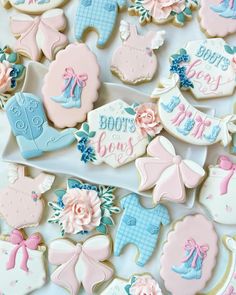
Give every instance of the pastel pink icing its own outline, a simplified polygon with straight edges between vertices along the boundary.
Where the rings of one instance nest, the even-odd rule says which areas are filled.
[[[98,90],[100,86],[99,73],[100,72],[98,63],[96,57],[84,43],[75,43],[69,45],[63,50],[58,53],[55,61],[50,64],[48,72],[44,80],[44,84],[42,89],[43,97],[43,102],[47,112],[48,117],[54,124],[57,128],[74,127],[79,122],[85,121],[88,112],[93,109],[93,104],[98,98]],[[73,68],[75,73],[82,73],[87,75],[88,79],[86,82],[86,87],[83,88],[81,96],[81,108],[72,108],[68,109],[63,107],[57,102],[53,101],[52,97],[61,95],[61,91],[64,84],[64,80],[63,76],[66,68]]]
[[[12,70],[11,65],[8,61],[2,61],[4,62],[0,62],[0,93],[4,94],[5,93],[10,90],[11,86],[11,78],[10,74]]]
[[[166,289],[174,295],[195,295],[204,288],[207,282],[212,277],[212,272],[215,266],[218,249],[218,244],[217,246],[218,239],[212,223],[204,216],[200,214],[186,216],[183,220],[176,222],[173,230],[168,234],[167,241],[164,246],[160,262],[161,264],[160,274],[164,282]],[[175,265],[180,265],[183,260],[185,242],[191,239],[195,240],[198,245],[208,245],[208,249],[207,254],[202,265],[202,275],[200,279],[194,280],[196,279],[188,280],[183,278],[171,269]]]
[[[210,37],[224,37],[228,35],[236,32],[236,19],[230,18],[226,18],[221,16],[217,13],[212,10],[211,7],[214,6],[219,5],[220,1],[218,0],[202,0],[201,2],[201,6],[199,11],[199,15],[201,19],[200,23],[202,28],[203,28]]]
[[[185,5],[186,0],[143,0],[142,4],[144,8],[148,10],[150,15],[152,16],[154,20],[159,21],[163,21],[167,20],[170,16],[172,11],[178,13],[182,12],[185,8],[186,4]]]
[[[62,224],[62,226],[66,233],[73,234],[83,231],[90,231],[100,224],[101,215],[101,211],[100,207],[101,205],[101,201],[96,191],[92,190],[88,190],[75,188],[73,189],[69,189],[63,197],[63,202],[65,206],[64,210],[61,211],[59,218]]]
[[[149,275],[144,275],[137,278],[135,282],[132,286],[129,291],[130,293],[130,295],[162,295],[162,293],[157,282]]]

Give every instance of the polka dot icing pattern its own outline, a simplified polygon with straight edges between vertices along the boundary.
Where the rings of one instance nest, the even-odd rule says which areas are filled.
[[[41,198],[43,193],[50,190],[55,178],[54,176],[43,173],[39,174],[35,179],[25,176],[25,170],[24,166],[16,165],[11,165],[9,168],[9,186],[0,191],[0,214],[12,228],[21,228],[33,226],[37,226],[39,224],[43,214],[44,206],[44,202]]]
[[[216,263],[216,258],[218,251],[217,239],[218,239],[212,223],[202,215],[198,214],[184,217],[184,219],[176,222],[172,231],[168,234],[166,243],[164,244],[163,251],[160,262],[161,264],[160,274],[164,282],[166,289],[174,295],[195,295],[204,288],[207,282],[212,277],[212,272]]]
[[[215,221],[223,224],[227,224],[236,225],[236,203],[235,199],[236,189],[236,166],[228,157],[224,156],[220,156],[219,159],[218,164],[214,166],[213,165],[209,166],[209,174],[202,187],[200,192],[199,199],[200,203],[205,206]]]
[[[46,273],[44,263],[44,254],[46,250],[45,246],[40,245],[41,241],[41,237],[37,234],[34,234],[25,240],[21,232],[17,230],[13,230],[10,236],[1,236],[0,241],[0,272],[1,278],[5,278],[0,280],[0,293],[8,295],[12,294],[25,295],[30,293],[37,289],[39,289],[46,284]]]

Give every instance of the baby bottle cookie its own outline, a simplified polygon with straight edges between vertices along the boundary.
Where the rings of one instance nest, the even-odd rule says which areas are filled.
[[[108,236],[100,235],[89,237],[83,244],[79,243],[75,244],[67,239],[58,239],[53,241],[49,246],[48,260],[51,264],[59,266],[52,274],[51,277],[52,282],[68,290],[73,295],[78,294],[82,285],[87,295],[94,295],[94,290],[98,285],[111,279],[113,275],[114,270],[103,261],[107,260],[111,255],[111,241]]]
[[[219,159],[218,164],[209,166],[209,174],[202,187],[200,192],[199,199],[200,203],[206,207],[210,214],[213,219],[217,222],[224,224],[235,225],[236,223],[236,202],[235,198],[236,190],[236,165],[228,157],[224,156],[220,156]]]
[[[137,31],[137,27],[123,20],[122,19],[120,26],[120,36],[123,42],[122,46],[120,47],[114,52],[111,63],[111,69],[112,73],[118,76],[124,83],[131,84],[136,84],[151,80],[156,72],[157,68],[157,59],[154,50],[158,48],[163,45],[165,32],[161,31],[156,32],[154,31],[150,31],[144,35],[139,35]]]
[[[0,288],[1,294],[10,295],[14,294],[23,295],[30,294],[34,291],[43,287],[46,283],[46,275],[44,255],[46,248],[42,243],[42,237],[37,233],[33,234],[27,238],[23,234],[23,233],[15,229],[11,233],[9,236],[0,236],[0,274],[2,279],[0,281]]]
[[[88,112],[93,109],[94,102],[98,99],[98,91],[100,86],[99,73],[100,71],[96,56],[90,50],[84,43],[75,43],[67,46],[65,50],[61,51],[56,57],[56,60],[50,64],[48,72],[45,77],[44,84],[42,89],[44,105],[46,109],[48,117],[54,124],[57,128],[74,127],[77,123],[85,121]]]
[[[218,247],[217,243],[218,239],[212,223],[202,215],[198,214],[184,217],[184,219],[176,222],[172,231],[168,234],[167,241],[164,246],[160,262],[161,264],[160,274],[166,288],[172,295],[195,295],[204,288],[207,282],[211,278],[216,262],[216,258],[218,251]]]
[[[236,0],[201,0],[201,6],[199,12],[200,21],[200,25],[203,30],[207,36],[212,37],[224,37],[228,35],[228,34],[232,34],[236,32]]]
[[[223,39],[219,38],[207,39],[188,42],[185,48],[180,49],[179,52],[171,56],[171,63],[170,72],[178,74],[180,81],[180,88],[190,90],[196,99],[206,99],[233,95],[236,85],[236,48],[227,44]]]
[[[10,27],[13,34],[17,39],[15,47],[15,50],[21,54],[35,61],[40,60],[43,54],[48,60],[53,60],[56,53],[67,45],[68,41],[66,35],[60,32],[65,29],[66,25],[66,19],[64,13],[62,9],[53,9],[44,12],[41,16],[34,17],[24,14],[19,14],[15,15],[10,18]]]
[[[136,103],[130,106],[122,100],[116,100],[116,101],[109,103],[90,112],[88,115],[87,123],[84,123],[79,131],[75,133],[78,143],[77,147],[81,155],[80,158],[82,162],[87,163],[91,162],[96,165],[103,163],[103,162],[115,168],[122,166],[134,160],[145,153],[146,147],[151,139],[161,132],[162,128],[157,111],[157,106],[152,103],[146,103],[140,104]]]
[[[20,165],[11,164],[9,167],[9,185],[5,188],[0,191],[0,214],[11,227],[20,229],[21,228],[36,226],[40,223],[43,214],[44,208],[44,202],[42,198],[42,194],[50,190],[55,178],[53,175],[49,175],[44,173],[40,173],[36,178],[32,178],[25,175],[25,167]]]

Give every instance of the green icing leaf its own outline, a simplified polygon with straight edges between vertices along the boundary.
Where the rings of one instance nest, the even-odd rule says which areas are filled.
[[[75,186],[81,185],[82,183],[82,182],[76,179],[71,179],[73,178],[69,179],[68,178],[67,184],[69,189],[73,188]]]
[[[133,115],[137,114],[136,113],[133,108],[129,107],[127,108],[125,108],[125,110],[128,114]]]
[[[110,225],[110,226],[114,225],[114,224],[113,220],[109,217],[102,216],[104,217],[101,218],[101,222],[106,225]]]
[[[10,53],[7,59],[10,63],[15,63],[16,62],[18,57],[17,53],[13,52],[11,53]]]
[[[226,52],[229,54],[232,54],[230,55],[234,54],[234,50],[228,45],[225,45],[224,47]]]
[[[88,123],[84,123],[82,127],[83,127],[83,130],[87,133],[89,133],[89,127]]]
[[[182,24],[184,24],[185,20],[185,16],[183,12],[182,12],[176,15],[176,17],[178,22]]]
[[[96,134],[96,132],[95,131],[91,131],[90,133],[89,131],[89,137],[91,138],[95,136]]]
[[[18,77],[22,76],[23,73],[25,69],[25,66],[20,64],[15,64],[14,67],[15,68],[18,70]]]
[[[101,223],[97,228],[96,226],[96,230],[101,233],[104,234],[108,233],[107,232],[107,229],[105,225]]]
[[[82,131],[78,131],[77,133],[76,131],[76,136],[78,136],[80,138],[84,137],[88,137],[88,134]]]
[[[188,53],[187,52],[184,48],[181,48],[180,51],[180,55],[184,55]]]
[[[192,16],[192,12],[190,8],[188,7],[187,6],[184,10],[184,13],[188,16]]]
[[[66,190],[62,189],[59,189],[55,191],[55,195],[60,198],[61,198],[66,194]]]

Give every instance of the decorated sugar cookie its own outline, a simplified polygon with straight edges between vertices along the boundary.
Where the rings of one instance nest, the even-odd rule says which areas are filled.
[[[198,0],[163,0],[132,0],[133,4],[129,8],[128,10],[131,15],[138,15],[140,24],[145,24],[151,22],[151,21],[158,24],[167,23],[165,22],[173,21],[173,23],[180,26],[184,25],[186,21],[192,18],[192,11],[198,7]]]
[[[147,294],[152,295],[162,295],[162,292],[156,280],[154,280],[150,274],[135,274],[130,277],[129,281],[128,281],[124,279],[116,278],[109,284],[105,290],[100,293],[100,295],[138,295],[136,294],[143,295]]]
[[[53,60],[56,53],[67,45],[68,41],[65,34],[61,33],[66,27],[66,19],[64,13],[62,9],[53,9],[45,11],[41,16],[32,17],[26,14],[19,14],[15,15],[10,18],[10,27],[13,34],[17,39],[15,47],[15,50],[21,54],[35,61],[39,61],[43,54],[48,60]]]
[[[137,195],[133,193],[125,197],[121,201],[121,206],[124,211],[116,234],[114,248],[114,256],[120,256],[122,249],[128,244],[134,244],[139,252],[136,264],[142,267],[146,264],[152,255],[156,247],[160,230],[162,225],[165,226],[170,223],[170,219],[168,211],[166,207],[162,205],[158,205],[153,208],[145,208],[140,204],[139,199]]]
[[[83,244],[79,243],[75,244],[67,239],[58,239],[53,241],[49,246],[48,258],[50,263],[59,267],[52,273],[51,278],[52,282],[68,290],[73,295],[79,294],[80,289],[82,285],[87,295],[94,295],[94,290],[98,285],[107,281],[112,278],[114,270],[103,262],[111,257],[111,241],[108,236],[100,235],[99,235],[88,238]]]
[[[67,0],[1,0],[2,5],[6,8],[13,7],[23,12],[30,14],[39,14],[41,13],[57,7],[60,7]]]
[[[236,190],[236,165],[228,157],[224,156],[220,156],[219,159],[218,164],[209,166],[209,174],[202,187],[200,192],[199,199],[200,203],[205,206],[211,215],[212,218],[217,222],[225,224],[234,225],[236,224],[236,202],[235,198]]]
[[[235,277],[236,271],[236,244],[235,237],[225,236],[223,238],[223,242],[229,253],[228,265],[224,265],[225,274],[224,275],[218,284],[212,290],[207,293],[207,295],[234,295],[236,291],[236,275]]]
[[[100,185],[98,186],[82,183],[81,181],[74,179],[68,179],[67,184],[67,189],[59,189],[55,191],[57,198],[57,202],[49,202],[49,206],[53,209],[54,215],[47,222],[60,225],[62,237],[65,233],[72,234],[83,234],[91,232],[92,230],[96,230],[100,233],[105,234],[108,232],[108,227],[113,226],[114,222],[112,215],[120,212],[120,210],[114,203],[115,196],[114,195],[115,188]]]
[[[86,32],[91,29],[97,32],[99,36],[97,43],[97,47],[104,47],[109,40],[115,27],[116,23],[117,16],[119,11],[125,8],[127,4],[127,0],[81,0],[78,7],[76,16],[75,25],[75,35],[77,40],[80,41],[83,39]]]
[[[121,100],[116,100],[116,101],[109,103],[90,112],[89,111],[87,122],[83,124],[80,130],[75,134],[78,141],[78,149],[81,155],[81,160],[85,163],[90,162],[97,165],[103,163],[103,162],[115,168],[123,165],[134,160],[145,153],[146,147],[151,139],[157,135],[163,129],[157,114],[157,108],[155,104],[151,103],[138,104],[136,103],[131,106]]]
[[[96,57],[85,44],[81,43],[77,44],[75,43],[67,46],[65,50],[61,51],[56,57],[56,60],[50,64],[48,73],[45,78],[42,90],[43,96],[43,101],[49,118],[57,128],[71,127],[75,126],[77,123],[85,121],[87,113],[88,112],[93,109],[93,104],[98,98],[98,90],[100,86],[99,73],[100,72],[98,63]]]
[[[23,233],[17,230],[13,230],[9,236],[0,236],[0,275],[2,279],[0,281],[0,290],[1,294],[11,295],[10,294],[24,295],[29,294],[42,287],[46,284],[46,275],[44,255],[46,248],[42,243],[42,237],[37,233],[33,234],[27,238],[23,234]]]
[[[236,4],[235,0],[201,0],[201,7],[199,11],[200,23],[202,29],[203,29],[207,36],[212,37],[224,37],[228,35],[228,34],[232,34],[236,32]]]
[[[137,31],[137,27],[128,23],[122,19],[120,26],[120,36],[123,42],[122,46],[120,47],[114,52],[111,63],[111,69],[112,73],[116,74],[124,83],[133,84],[141,83],[146,81],[150,81],[153,77],[156,72],[157,68],[157,59],[154,50],[158,48],[164,44],[164,39],[165,31],[150,31],[144,35],[139,35]]]
[[[216,258],[218,251],[218,247],[217,242],[218,238],[212,223],[202,215],[199,214],[195,215],[191,215],[187,216],[182,220],[176,222],[173,229],[168,235],[166,244],[164,244],[163,251],[160,262],[161,266],[160,273],[161,277],[164,281],[165,288],[173,295],[195,295],[204,288],[211,276],[216,263]]]
[[[13,92],[14,91],[15,91],[18,86],[19,82],[24,78],[25,71],[25,67],[24,65],[20,63],[20,59],[19,54],[13,51],[10,47],[6,46],[2,48],[0,48],[0,109],[4,109],[5,104],[10,97]]]
[[[236,154],[236,133],[234,133],[233,136],[232,144],[231,148],[231,152],[234,154]],[[234,104],[234,114],[236,114],[236,104]]]
[[[167,131],[177,138],[191,144],[205,146],[214,144],[220,142],[223,146],[227,146],[232,140],[232,134],[236,132],[236,124],[235,126],[236,116],[232,114],[223,118],[219,118],[208,115],[200,111],[191,105],[184,97],[179,88],[179,78],[177,74],[173,74],[173,76],[165,81],[163,81],[163,87],[154,89],[152,97],[158,99],[158,111],[162,124]]]
[[[47,192],[51,187],[54,181],[55,177],[52,175],[41,173],[35,178],[32,178],[25,175],[25,167],[20,165],[11,164],[9,167],[9,185],[5,188],[0,191],[0,214],[11,227],[20,229],[25,227],[38,226],[41,220],[43,214],[44,208],[44,201],[42,197],[43,193]]]
[[[143,191],[148,190],[154,187],[153,194],[153,199],[154,203],[158,203],[162,199],[178,203],[183,203],[186,199],[185,187],[190,188],[194,188],[198,186],[202,180],[205,174],[205,172],[203,168],[195,162],[180,158],[182,156],[176,155],[174,147],[168,139],[162,136],[158,136],[147,146],[147,154],[151,157],[145,157],[137,159],[135,163],[141,177],[141,183],[138,191]]]
[[[178,74],[180,81],[180,87],[183,89],[189,89],[196,99],[206,99],[233,95],[236,84],[236,47],[230,46],[221,38],[217,38],[215,39],[208,39],[188,42],[187,46],[179,51],[177,54],[172,55],[171,62],[170,72]]]

